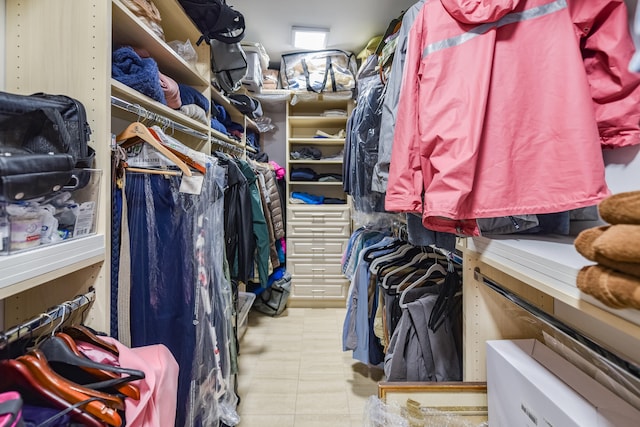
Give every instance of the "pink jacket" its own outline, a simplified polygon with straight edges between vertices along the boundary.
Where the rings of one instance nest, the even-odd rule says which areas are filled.
[[[140,390],[140,400],[136,401],[130,398],[125,398],[125,415],[127,427],[155,427],[174,426],[175,422],[177,403],[177,392],[179,367],[174,357],[167,347],[161,344],[132,348],[128,348],[118,341],[110,337],[100,337],[118,348],[119,354],[117,358],[110,353],[86,343],[78,343],[78,346],[85,355],[91,359],[100,363],[140,370],[145,373],[145,378],[134,383]]]
[[[558,212],[596,204],[610,193],[604,179],[602,147],[618,147],[640,143],[640,78],[626,70],[634,49],[627,27],[627,13],[623,2],[610,0],[555,0],[430,0],[425,3],[411,30],[395,131],[386,204],[389,211],[422,213],[424,225],[429,229],[467,235],[478,234],[475,218]]]

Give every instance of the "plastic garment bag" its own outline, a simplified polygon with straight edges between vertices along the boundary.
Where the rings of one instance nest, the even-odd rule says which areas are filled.
[[[161,343],[168,347],[179,364],[177,426],[217,425],[220,419],[231,425],[238,424],[235,410],[237,403],[230,367],[229,344],[229,323],[231,315],[230,286],[223,274],[224,239],[222,235],[224,201],[221,175],[223,171],[216,159],[207,156],[207,172],[203,178],[202,189],[199,194],[180,193],[181,177],[128,173],[126,188],[130,237],[131,273],[131,317],[132,346],[138,346]]]
[[[358,88],[357,105],[349,118],[346,138],[345,161],[343,168],[345,191],[353,196],[356,211],[365,213],[378,212],[384,212],[384,196],[372,190],[371,185],[374,167],[378,159],[378,146],[380,131],[384,86],[379,76],[375,70],[377,63],[377,56],[371,55],[358,77]]]

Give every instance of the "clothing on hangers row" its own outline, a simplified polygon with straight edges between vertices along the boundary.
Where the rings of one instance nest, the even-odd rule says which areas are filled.
[[[70,425],[74,423],[92,427],[113,426],[154,426],[175,419],[177,367],[175,360],[167,348],[160,345],[134,349],[129,349],[114,339],[97,335],[93,331],[82,325],[82,317],[95,297],[95,291],[88,292],[4,333],[0,364],[0,393],[18,393],[22,421],[28,425]]]
[[[350,240],[343,261],[343,271],[351,281],[347,299],[348,307],[343,329],[343,351],[353,350],[353,358],[373,366],[384,367],[388,381],[453,381],[461,379],[461,268],[455,265],[452,260],[428,247],[418,247],[392,237],[388,233],[361,228],[355,231]]]

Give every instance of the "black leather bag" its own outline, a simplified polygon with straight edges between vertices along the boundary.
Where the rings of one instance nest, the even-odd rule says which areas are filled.
[[[77,188],[88,182],[87,175],[82,169],[92,167],[95,153],[88,145],[91,130],[88,124],[84,106],[78,100],[62,95],[52,95],[40,93],[29,96],[0,92],[0,201],[7,202],[27,200],[47,195],[61,190]]]
[[[91,168],[95,152],[88,144],[91,132],[87,119],[85,108],[81,102],[68,96],[39,93],[31,95],[22,95],[0,92],[0,153],[67,154],[71,155],[77,168]]]
[[[54,193],[73,184],[77,185],[78,179],[72,179],[74,175],[74,164],[73,157],[68,154],[14,154],[6,153],[0,156],[0,202],[12,202],[32,199]]]

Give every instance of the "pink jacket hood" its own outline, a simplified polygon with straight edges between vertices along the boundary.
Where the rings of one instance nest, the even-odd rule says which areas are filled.
[[[474,24],[489,23],[497,21],[507,14],[513,11],[517,7],[521,0],[440,0],[443,6],[450,15],[458,21],[465,24]]]

